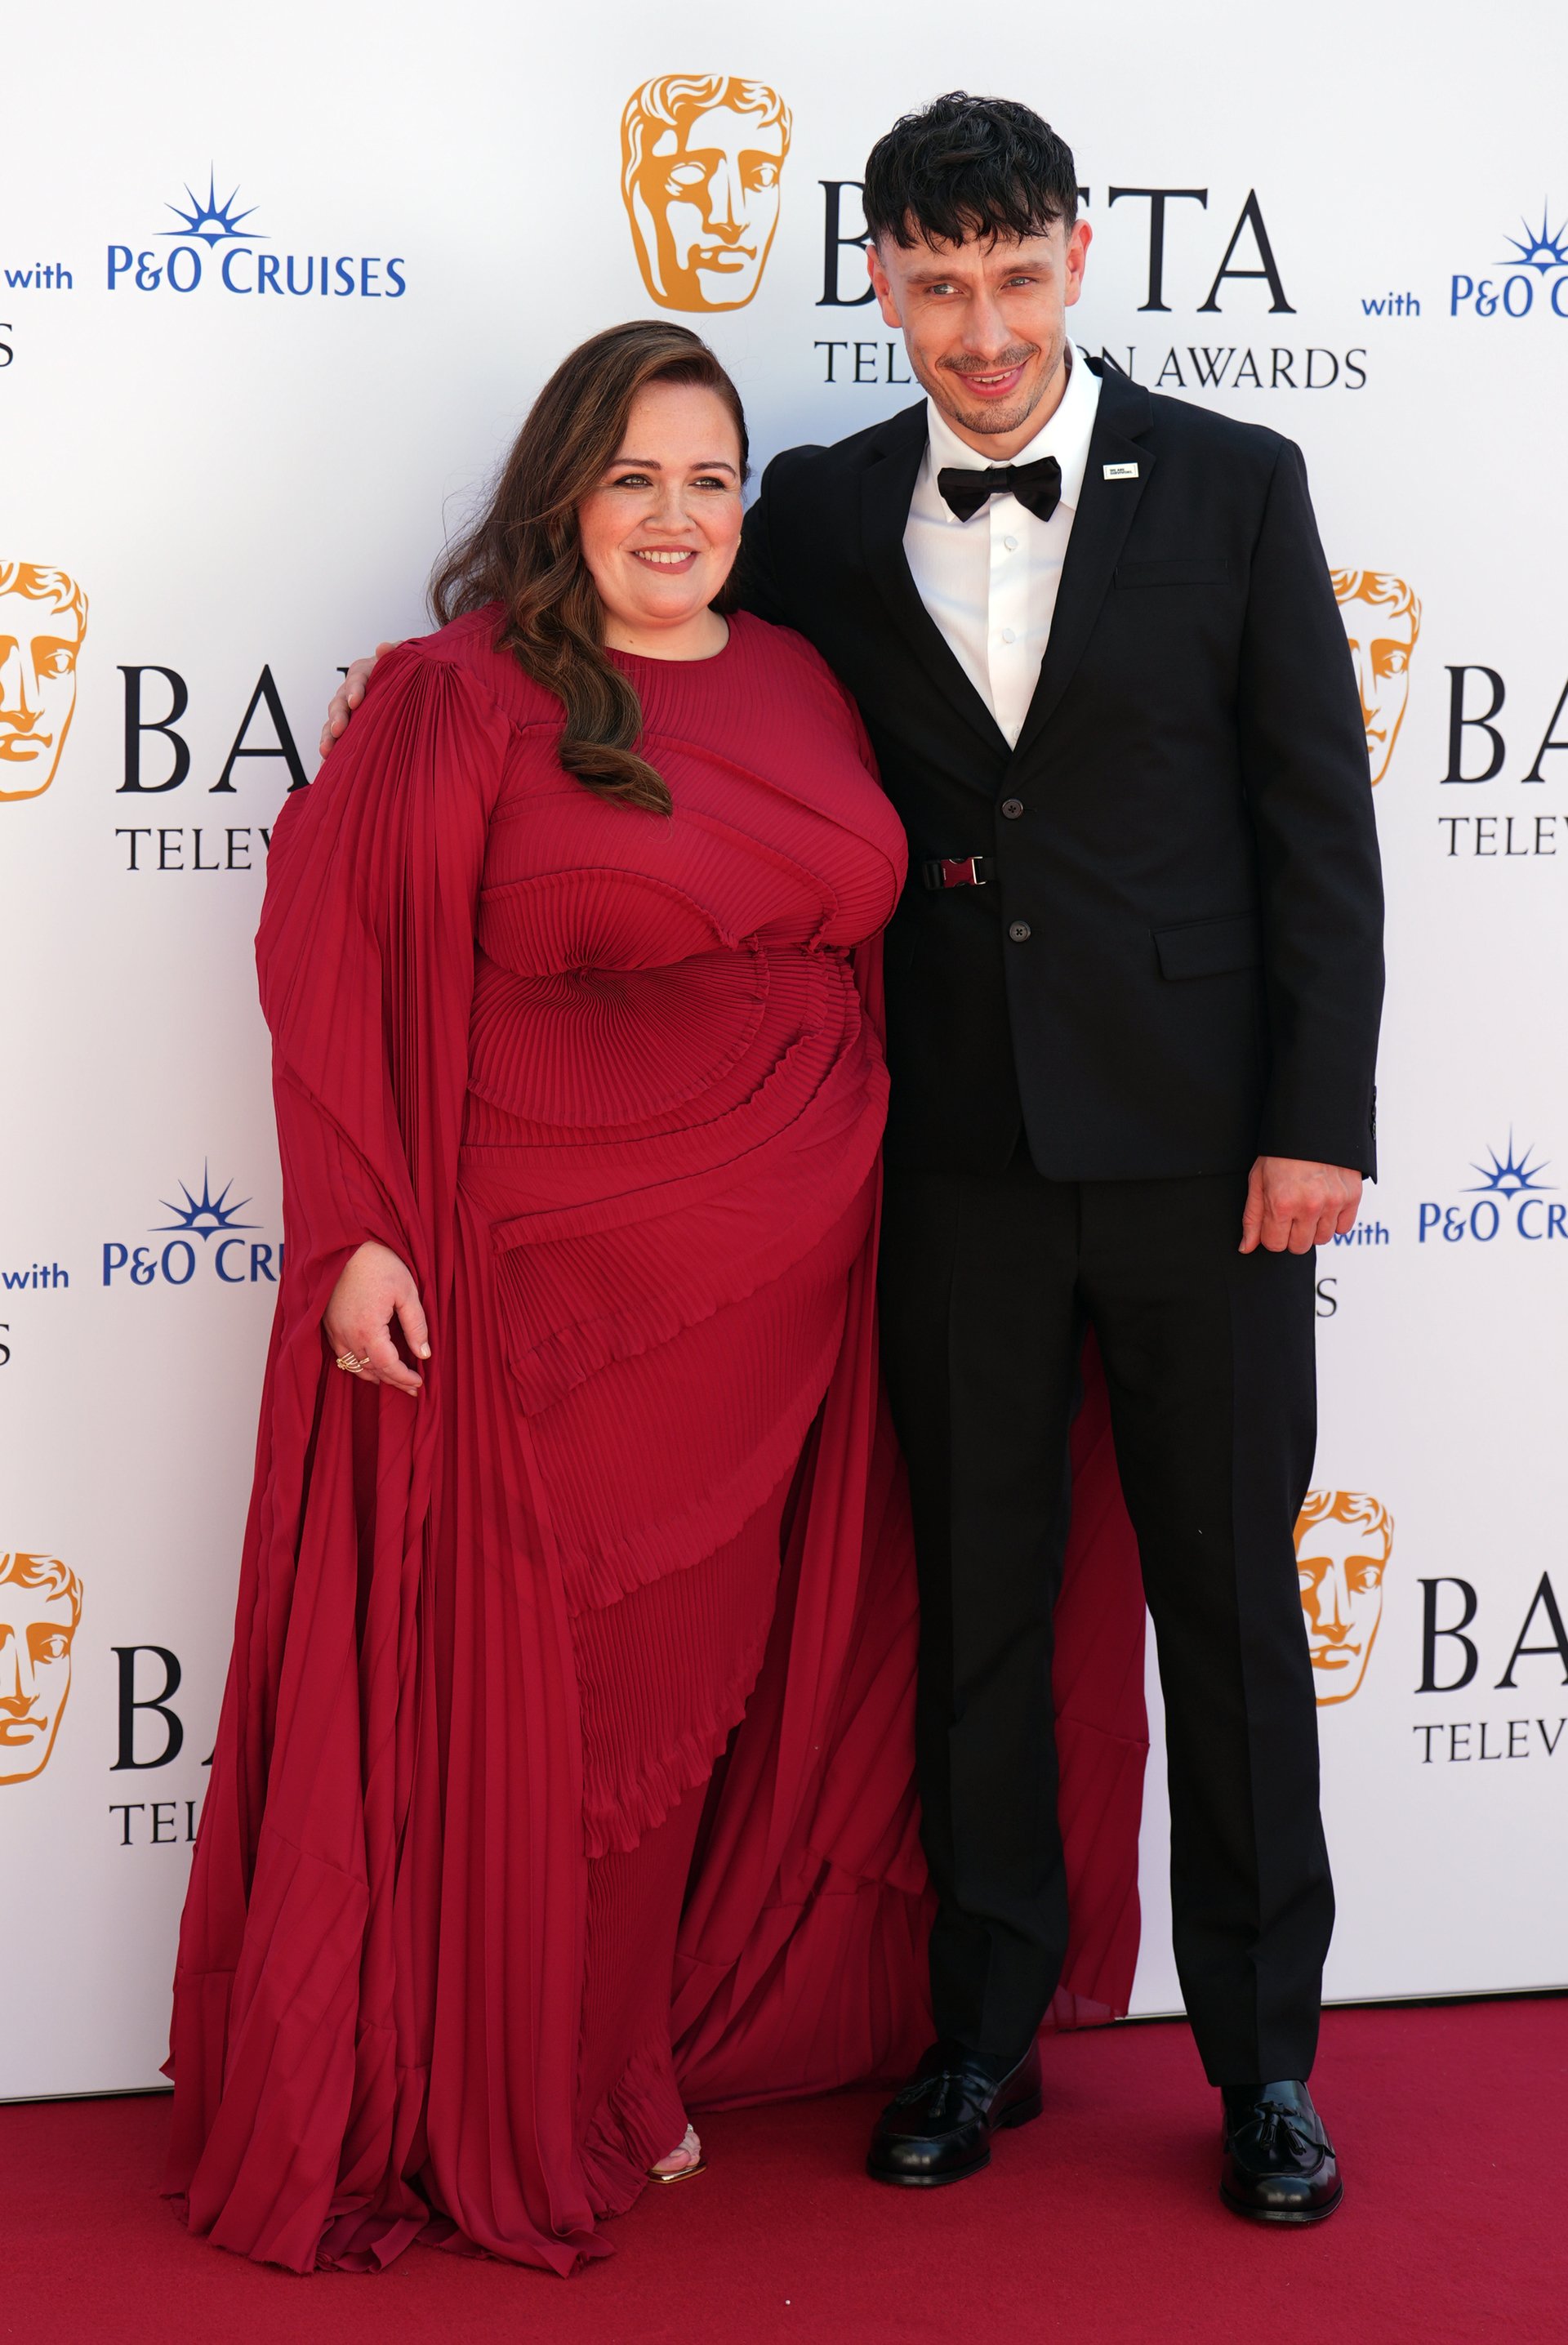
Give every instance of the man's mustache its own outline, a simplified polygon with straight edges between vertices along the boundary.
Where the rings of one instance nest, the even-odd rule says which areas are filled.
[[[996,357],[983,360],[964,357],[942,359],[939,362],[940,367],[961,376],[995,374],[1021,364],[1038,354],[1037,345],[1020,345]]]

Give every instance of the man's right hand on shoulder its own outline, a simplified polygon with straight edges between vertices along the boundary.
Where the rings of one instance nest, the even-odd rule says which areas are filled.
[[[324,759],[336,741],[347,729],[353,712],[360,704],[376,660],[397,646],[391,642],[380,642],[372,657],[357,659],[349,668],[344,682],[330,702],[319,742],[319,754]]]

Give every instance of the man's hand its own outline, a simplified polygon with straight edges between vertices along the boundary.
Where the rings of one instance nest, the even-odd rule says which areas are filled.
[[[334,1289],[323,1317],[324,1329],[336,1356],[350,1355],[365,1364],[354,1372],[362,1383],[389,1385],[410,1396],[418,1396],[423,1379],[405,1364],[389,1332],[394,1313],[411,1353],[421,1361],[430,1358],[429,1331],[412,1273],[390,1249],[373,1241],[361,1245],[350,1258]]]
[[[1356,1220],[1362,1191],[1362,1175],[1348,1168],[1300,1160],[1265,1156],[1258,1158],[1250,1172],[1243,1217],[1239,1252],[1249,1254],[1261,1244],[1266,1250],[1302,1254],[1351,1230]]]
[[[356,660],[349,669],[344,682],[331,700],[319,740],[319,754],[324,759],[337,740],[347,728],[353,712],[360,704],[376,660],[396,647],[391,642],[380,642],[373,656]]]

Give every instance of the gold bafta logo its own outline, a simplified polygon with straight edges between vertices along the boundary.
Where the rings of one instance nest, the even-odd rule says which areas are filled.
[[[671,75],[645,82],[627,102],[622,121],[622,192],[643,281],[652,299],[662,308],[685,311],[723,311],[745,306],[757,291],[777,223],[782,170],[791,143],[791,115],[783,99],[768,85],[734,76]]]
[[[60,1560],[39,1553],[0,1554],[0,1784],[26,1781],[41,1773],[48,1761],[70,1690],[72,1642],[82,1613],[82,1589],[76,1575]]]
[[[1383,1576],[1391,1554],[1393,1520],[1379,1499],[1360,1492],[1310,1490],[1298,1519],[1295,1534],[1300,1598],[1305,1616],[1319,1707],[1347,1700],[1360,1690],[1381,1619]]]
[[[0,561],[0,800],[33,798],[46,790],[55,777],[75,709],[76,661],[86,628],[87,603],[82,588],[65,572],[46,565]]]
[[[1420,629],[1421,604],[1407,583],[1391,574],[1340,570],[1331,573],[1333,589],[1345,628],[1357,676],[1372,783],[1375,787],[1387,770],[1407,705],[1411,663]]]

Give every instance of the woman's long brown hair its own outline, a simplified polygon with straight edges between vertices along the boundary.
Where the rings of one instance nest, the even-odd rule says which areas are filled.
[[[565,714],[558,754],[561,765],[588,788],[617,802],[669,814],[672,801],[664,781],[636,749],[643,721],[636,690],[603,648],[603,609],[582,553],[577,507],[598,486],[622,443],[633,399],[654,381],[687,383],[713,390],[730,410],[739,439],[744,480],[748,440],[739,395],[716,357],[690,329],[662,321],[638,320],[609,329],[582,343],[565,359],[538,396],[502,468],[488,506],[450,549],[431,577],[430,603],[439,624],[498,602],[505,612],[497,647],[511,650],[526,672],[561,699]]]

